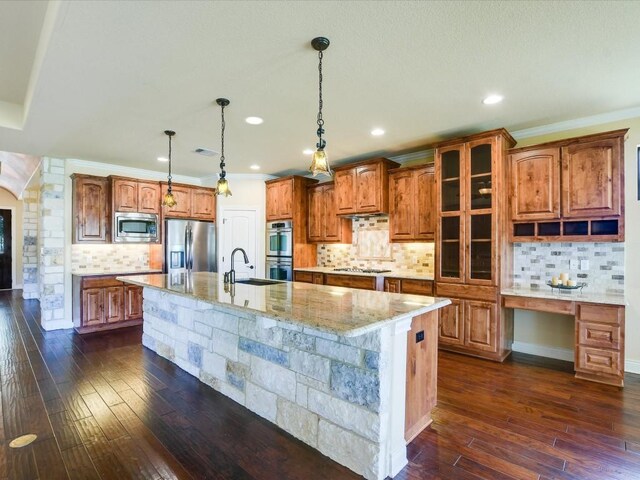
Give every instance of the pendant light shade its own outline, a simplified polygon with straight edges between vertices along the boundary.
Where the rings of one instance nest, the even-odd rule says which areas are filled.
[[[172,193],[172,176],[171,172],[172,162],[172,138],[175,134],[175,132],[170,130],[165,130],[164,133],[168,136],[169,140],[168,163],[169,164],[167,182],[168,186],[167,191],[163,198],[162,205],[169,207],[174,207],[177,203]]]
[[[314,152],[309,170],[315,176],[319,174],[323,174],[329,176],[333,174],[329,166],[327,154],[325,150],[326,142],[323,138],[324,130],[324,122],[322,114],[323,103],[322,90],[323,75],[322,70],[323,51],[327,49],[330,43],[328,39],[324,37],[316,37],[311,42],[312,47],[318,52],[319,64],[318,63],[319,81],[319,105],[317,117],[317,131],[318,143],[316,144],[317,150]]]
[[[229,105],[230,101],[225,98],[217,98],[216,103],[221,106],[221,149],[220,166],[221,172],[217,184],[216,191],[217,195],[231,196],[232,194],[226,177],[225,166],[224,144],[225,124],[225,120],[224,113],[225,107]]]

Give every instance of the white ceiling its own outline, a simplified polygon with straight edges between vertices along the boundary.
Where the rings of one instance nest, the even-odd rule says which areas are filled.
[[[300,153],[315,144],[317,97],[317,53],[308,45],[311,38],[322,35],[332,40],[324,61],[324,89],[327,150],[333,162],[374,153],[390,154],[443,138],[502,126],[514,130],[640,106],[640,63],[638,59],[640,2],[374,1],[257,2],[134,1],[0,2],[0,101],[21,105],[24,116],[21,129],[0,126],[0,151],[101,161],[164,172],[167,167],[155,158],[168,152],[164,129],[175,129],[174,172],[181,175],[206,176],[217,173],[219,160],[190,153],[196,146],[220,150],[220,110],[214,99],[228,97],[226,145],[227,168],[230,173],[252,173],[248,166],[257,162],[264,174],[306,169],[309,159]],[[506,96],[502,105],[482,106],[483,96],[496,92]],[[260,126],[250,126],[243,121],[249,115],[259,115],[266,121]],[[375,126],[388,131],[383,137],[372,137],[368,132]],[[4,104],[0,103],[0,125],[2,121]]]

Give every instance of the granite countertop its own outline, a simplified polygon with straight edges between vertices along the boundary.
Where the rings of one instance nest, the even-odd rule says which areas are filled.
[[[444,307],[450,303],[449,299],[419,295],[399,294],[295,282],[285,282],[264,286],[254,286],[240,283],[224,286],[222,275],[206,272],[193,272],[190,277],[161,274],[118,277],[121,281],[215,304],[241,311],[249,311],[268,318],[347,337],[356,336],[375,330],[401,319],[414,316]]]
[[[586,286],[581,294],[579,290],[562,290],[554,289],[552,292],[551,288],[545,289],[512,288],[508,289],[504,289],[500,292],[503,295],[560,300],[606,304],[625,306],[627,303],[624,295],[616,294],[611,294],[599,292],[589,292]]]
[[[147,270],[128,271],[100,272],[80,272],[72,273],[73,276],[81,277],[102,276],[134,275],[162,273],[162,269],[149,269]]]
[[[398,278],[422,280],[428,280],[433,281],[434,279],[433,274],[420,273],[403,271],[393,270],[381,273],[367,273],[361,272],[339,271],[335,271],[333,267],[300,267],[298,268],[294,268],[294,271],[301,271],[336,274],[353,275],[362,276],[377,277]]]

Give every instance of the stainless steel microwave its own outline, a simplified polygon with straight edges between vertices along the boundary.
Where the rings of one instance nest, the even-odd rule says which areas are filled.
[[[114,217],[114,242],[147,243],[153,243],[157,242],[159,233],[159,219],[157,214],[122,212],[115,212]]]

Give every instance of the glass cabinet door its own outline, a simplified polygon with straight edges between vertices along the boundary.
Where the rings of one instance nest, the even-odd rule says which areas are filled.
[[[461,254],[463,245],[461,243],[462,238],[461,233],[461,216],[442,216],[441,221],[440,250],[440,276],[450,280],[462,278],[462,269]]]
[[[469,163],[470,161],[469,178],[470,184],[469,201],[471,210],[483,209],[492,207],[492,145],[490,144],[481,144],[470,148]]]
[[[469,265],[468,276],[470,280],[492,280],[492,266],[493,260],[492,249],[492,216],[489,212],[488,214],[474,214],[470,215],[469,241],[470,245],[469,252]]]
[[[444,212],[457,211],[461,211],[461,149],[448,150],[441,154],[441,210]]]

